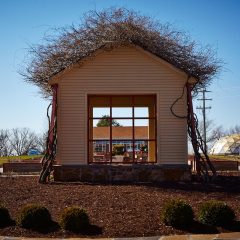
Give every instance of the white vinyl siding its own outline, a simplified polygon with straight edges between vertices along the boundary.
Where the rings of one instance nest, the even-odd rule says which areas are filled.
[[[173,116],[170,110],[172,103],[181,95],[183,87],[187,79],[186,75],[179,71],[162,60],[138,48],[129,46],[125,47],[117,48],[111,51],[102,52],[69,71],[61,76],[58,80],[59,87],[58,110],[58,153],[57,157],[60,164],[64,165],[73,164],[87,164],[87,94],[104,94],[108,95],[121,94],[131,95],[136,94],[157,94],[157,162],[160,164],[187,164],[187,125],[185,119],[179,119]],[[180,115],[186,115],[186,95],[184,95],[184,99],[178,102],[174,108],[175,112]]]

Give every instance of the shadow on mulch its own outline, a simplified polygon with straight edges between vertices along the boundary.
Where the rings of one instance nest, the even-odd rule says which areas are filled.
[[[195,234],[214,234],[219,233],[219,229],[218,231],[217,227],[213,226],[209,226],[201,223],[197,221],[194,221],[192,225],[192,226],[187,229],[188,231],[189,232]]]
[[[96,225],[91,225],[86,229],[87,230],[83,232],[87,235],[93,236],[96,235],[98,235],[102,234],[102,228]]]
[[[210,193],[212,192],[235,193],[240,193],[240,177],[236,176],[217,176],[217,177],[214,181],[207,183],[195,181],[194,179],[191,181],[181,182],[177,181],[167,181],[159,183],[154,183],[144,182],[140,183],[124,182],[104,183],[76,182],[52,182],[49,184],[56,185],[96,185],[107,186],[111,185],[122,186],[127,185],[142,186],[146,186],[150,188],[155,188],[180,190],[192,192],[196,191],[197,192],[206,192]]]
[[[61,229],[58,223],[54,221],[52,221],[51,224],[43,229],[31,229],[34,231],[38,232],[42,234],[47,234],[58,231]]]
[[[168,182],[166,181],[161,183],[151,184],[145,183],[139,185],[145,185],[149,187],[159,188],[164,189],[168,189],[181,190],[191,192],[206,192],[210,193],[212,192],[233,193],[240,193],[240,177],[236,176],[217,176],[217,178],[212,181],[207,183],[203,182],[200,182],[193,179],[192,181],[185,181],[179,182],[181,181],[173,182]]]
[[[63,231],[58,223],[54,221],[52,221],[52,222],[47,228],[41,229],[24,229],[25,231],[29,231],[29,233],[33,233],[34,235],[34,232],[45,235],[52,233],[62,232]],[[89,225],[88,227],[78,232],[76,232],[74,233],[83,236],[96,236],[102,234],[102,228],[96,225]],[[21,227],[17,226],[16,222],[14,221],[12,221],[12,222],[0,227],[0,229],[2,229],[6,228],[7,231],[9,227],[16,227],[19,229],[21,229]],[[65,231],[65,234],[72,236],[73,233],[69,231]]]
[[[55,232],[60,230],[60,227],[58,223],[54,221],[52,221],[51,224],[43,229],[37,228],[26,229],[26,230],[30,230],[40,233],[44,234],[48,234],[52,232]],[[11,222],[5,225],[0,227],[0,229],[17,226],[16,221],[12,220]]]
[[[197,221],[193,220],[193,223],[190,225],[183,227],[178,226],[174,226],[173,228],[186,232],[196,234],[214,234],[219,233],[218,229],[216,227],[212,226],[205,225]]]
[[[102,228],[96,225],[94,225],[90,224],[87,228],[86,226],[85,228],[75,232],[65,231],[71,235],[71,233],[73,233],[85,236],[94,236],[102,234]]]
[[[201,223],[197,221],[194,221],[191,226],[189,226],[185,228],[175,228],[179,230],[183,230],[193,234],[216,234],[222,232],[239,232],[240,230],[240,221],[235,221],[229,225],[228,226],[224,226],[220,227],[206,225]]]
[[[0,224],[0,229],[6,228],[9,227],[17,225],[16,224],[15,220],[11,220],[8,222],[3,223],[5,224]]]
[[[232,232],[240,232],[240,221],[234,221],[231,225],[223,227],[225,228],[223,229],[225,229]]]
[[[89,225],[88,227],[78,232],[75,232],[78,234],[91,236],[95,236],[101,234],[102,234],[102,228],[97,226],[98,225]],[[52,224],[48,227],[44,229],[32,229],[32,230],[42,234],[47,234],[55,232],[62,230],[61,229],[60,225],[56,222],[52,221]],[[69,231],[70,235],[72,234]]]

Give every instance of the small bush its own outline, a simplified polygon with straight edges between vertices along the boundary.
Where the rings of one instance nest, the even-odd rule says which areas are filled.
[[[162,218],[163,222],[167,225],[173,226],[174,227],[183,228],[187,227],[192,224],[194,216],[193,210],[192,209],[190,205],[185,202],[181,200],[171,200],[163,207]]]
[[[86,212],[82,209],[78,207],[69,207],[71,208],[66,208],[63,212],[61,216],[60,224],[63,229],[68,230],[74,232],[83,232],[88,228],[90,224],[89,222],[89,218]]]
[[[235,217],[235,213],[234,212],[226,203],[219,201],[207,201],[201,205],[198,218],[201,223],[212,226],[222,226],[227,225],[234,221]]]
[[[0,228],[2,228],[8,226],[13,222],[10,216],[8,209],[2,206],[0,206]]]
[[[48,210],[48,209],[42,206],[38,205],[30,204],[32,205],[27,205],[22,208],[19,213],[17,220],[18,225],[19,225],[24,228],[28,229],[39,230],[44,230],[50,226],[52,224],[51,215]]]
[[[113,147],[113,151],[112,151],[114,155],[122,155],[125,151],[125,146],[120,144],[118,145],[114,145]]]

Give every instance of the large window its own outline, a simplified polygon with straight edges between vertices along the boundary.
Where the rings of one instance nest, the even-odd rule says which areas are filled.
[[[156,146],[156,95],[115,96],[91,95],[88,98],[88,163],[151,163],[156,162],[157,157]]]

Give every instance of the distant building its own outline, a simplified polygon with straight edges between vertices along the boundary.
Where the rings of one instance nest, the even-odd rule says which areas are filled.
[[[221,155],[221,154],[225,155],[230,154],[234,155],[235,154],[240,155],[240,134],[232,134],[234,135],[225,136],[220,138],[213,146],[210,151],[210,154]]]
[[[112,139],[112,147],[117,146],[115,145],[122,146],[123,146],[126,152],[131,152],[131,154],[134,150],[137,154],[140,152],[142,147],[148,145],[148,127],[146,126],[136,126],[135,129],[135,133],[136,139],[133,144],[132,135],[132,127],[126,126],[122,126],[118,127],[112,127],[112,131],[113,133],[114,139]],[[98,156],[99,154],[103,154],[109,152],[110,152],[110,138],[109,140],[110,132],[110,127],[93,127],[93,134],[95,141],[93,142],[93,146],[94,156]],[[133,147],[134,144],[134,149]]]

